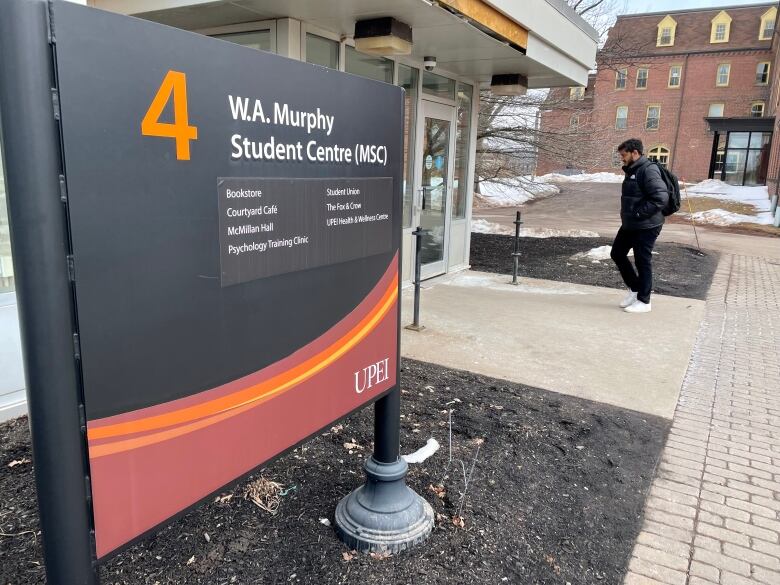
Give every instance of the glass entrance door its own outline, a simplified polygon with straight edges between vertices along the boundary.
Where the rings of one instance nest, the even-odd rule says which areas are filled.
[[[417,208],[419,215],[419,225],[430,233],[423,236],[421,253],[423,278],[428,278],[445,272],[448,251],[449,221],[452,192],[452,158],[451,154],[454,107],[423,100],[421,122],[422,127],[420,169],[421,183],[417,193],[418,197]]]

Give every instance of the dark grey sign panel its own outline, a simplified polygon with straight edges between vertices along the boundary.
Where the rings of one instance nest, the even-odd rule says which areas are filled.
[[[347,178],[321,179],[269,179],[256,178],[220,178],[218,184],[220,229],[221,283],[226,286],[295,271],[324,266],[389,252],[392,246],[393,215],[392,202],[392,178],[351,179]]]

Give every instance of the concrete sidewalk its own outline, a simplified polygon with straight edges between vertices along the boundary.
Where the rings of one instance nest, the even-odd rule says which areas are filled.
[[[402,354],[407,357],[465,370],[668,418],[672,417],[705,304],[701,301],[654,295],[652,314],[628,315],[617,306],[625,292],[619,290],[523,278],[519,287],[510,286],[508,276],[467,271],[424,283],[421,306],[421,323],[428,328],[421,332],[403,331]],[[407,288],[403,295],[404,326],[412,314],[413,288]]]

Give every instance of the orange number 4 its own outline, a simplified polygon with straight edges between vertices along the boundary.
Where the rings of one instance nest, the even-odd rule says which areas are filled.
[[[188,120],[186,83],[186,75],[182,72],[170,70],[163,80],[141,124],[141,135],[169,138],[174,138],[176,142],[176,154],[177,160],[190,160],[190,140],[197,140],[197,127],[189,125]],[[172,124],[159,121],[161,114],[172,95],[174,110],[174,120]]]

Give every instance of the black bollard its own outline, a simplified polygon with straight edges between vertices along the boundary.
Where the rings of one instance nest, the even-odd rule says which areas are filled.
[[[429,234],[428,230],[424,230],[419,225],[416,230],[412,233],[416,238],[415,269],[415,278],[414,283],[415,287],[414,298],[414,308],[413,323],[404,328],[415,331],[422,331],[425,327],[420,325],[419,320],[420,290],[421,292],[421,268],[422,260],[421,256],[422,240],[423,235]]]
[[[514,285],[518,285],[517,277],[519,268],[520,244],[520,237],[519,233],[521,224],[523,223],[521,219],[521,212],[517,210],[514,223],[516,227],[515,232],[514,250],[512,254],[513,260],[513,276],[511,284]]]

